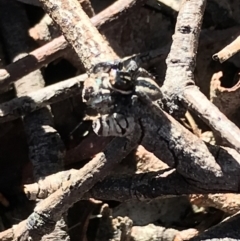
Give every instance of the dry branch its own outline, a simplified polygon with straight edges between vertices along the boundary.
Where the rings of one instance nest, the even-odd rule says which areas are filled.
[[[191,88],[186,88],[184,91],[184,97],[183,102],[192,110],[206,123],[224,140],[233,148],[239,152],[240,152],[240,131],[238,127],[233,123],[223,114],[219,111],[219,109],[208,100],[205,95],[201,93],[197,87],[193,87]]]
[[[132,150],[137,146],[141,133],[139,127],[136,127],[134,134],[126,138],[116,138],[111,142],[109,143],[108,147],[104,152],[99,154],[91,161],[75,174],[69,178],[69,180],[63,183],[62,187],[47,198],[38,204],[33,213],[29,216],[27,220],[19,224],[19,226],[15,226],[13,230],[7,230],[1,233],[0,234],[0,240],[4,240],[5,237],[11,235],[12,240],[26,240],[26,237],[31,237],[37,241],[41,239],[41,236],[47,232],[51,232],[51,230],[56,221],[60,219],[61,215],[67,211],[73,204],[81,199],[85,192],[92,188],[97,182],[102,180],[114,166],[118,163]],[[118,148],[121,147],[117,156],[116,155],[116,148]]]
[[[117,198],[118,195],[124,199],[138,198],[130,195],[136,190],[136,196],[138,193],[141,197],[152,198],[155,194],[159,196],[164,195],[171,195],[197,193],[202,193],[206,192],[210,193],[221,192],[232,192],[239,193],[238,176],[240,159],[239,153],[232,149],[225,149],[214,146],[209,146],[210,152],[206,151],[205,155],[199,162],[193,153],[191,158],[190,149],[196,150],[195,155],[200,156],[197,152],[198,146],[193,143],[191,147],[189,147],[189,143],[185,143],[185,147],[188,147],[185,153],[184,151],[177,152],[177,148],[173,138],[169,141],[173,147],[168,149],[156,139],[157,144],[156,146],[166,153],[161,155],[163,162],[167,158],[172,158],[169,150],[177,156],[176,161],[176,171],[182,175],[182,177],[175,176],[176,180],[172,177],[176,174],[165,176],[166,179],[160,181],[161,183],[156,184],[155,190],[150,188],[154,184],[153,180],[157,181],[159,179],[152,177],[156,174],[150,174],[145,176],[135,180],[127,176],[125,180],[120,178],[114,182],[108,181],[105,186],[104,181],[98,184],[98,189],[94,189],[101,197],[103,199]],[[211,154],[215,157],[216,161],[220,166],[224,176],[220,177],[214,176],[218,169],[213,167],[210,171],[207,159],[211,159]],[[155,155],[159,157],[160,155],[156,150],[152,150]],[[96,191],[101,187],[104,192],[98,192]],[[131,183],[131,187],[127,188],[127,183]],[[108,194],[108,186],[109,184],[112,188],[109,188],[110,192]],[[115,186],[116,194],[112,189]],[[162,128],[166,130],[166,125]],[[178,133],[180,136],[180,132],[178,128]],[[143,182],[138,180],[142,178]],[[101,198],[96,196],[92,196],[96,198]],[[234,169],[234,173],[230,171]],[[131,188],[135,188],[132,192]],[[181,143],[179,139],[178,143]],[[152,144],[154,146],[153,141]]]
[[[66,47],[68,47],[67,43],[63,36],[62,36],[55,39],[49,43],[29,53],[28,55],[5,67],[5,69],[0,69],[0,89],[7,87],[7,86],[35,70],[40,68],[49,63],[57,58],[62,56],[64,51],[66,51]],[[161,58],[165,58],[168,52],[168,45],[164,48],[160,48],[143,53],[137,54],[125,58],[122,60],[131,58],[136,59],[142,66],[146,66],[150,62],[157,59]]]
[[[109,177],[98,183],[86,194],[82,197],[85,199],[92,198],[104,200],[113,200],[122,202],[123,201],[138,199],[145,200],[149,200],[153,198],[161,197],[165,198],[169,196],[185,195],[197,192],[197,189],[188,184],[182,177],[173,170],[167,170],[162,172],[137,174],[124,177]],[[73,169],[71,170],[62,172],[48,176],[42,181],[24,186],[24,191],[29,200],[44,199],[59,189],[63,187],[63,183],[79,173],[79,171]],[[208,192],[204,190],[203,193]]]
[[[65,39],[64,36],[60,36],[50,42],[39,48],[29,53],[30,54],[9,65],[4,69],[0,69],[0,89],[1,89],[9,85],[13,82],[33,71],[40,68],[58,58],[62,56],[71,50],[68,43]],[[103,27],[105,23],[112,21],[117,13],[116,9],[120,8],[124,12],[136,4],[138,5],[141,1],[131,0],[131,1],[128,0],[124,1],[118,1],[109,7],[92,18],[91,19],[92,24],[98,28]],[[168,52],[164,51],[165,55]],[[153,56],[157,56],[154,53]],[[164,50],[161,49],[160,52]]]
[[[60,28],[67,41],[71,44],[77,54],[79,58],[82,62],[87,72],[88,72],[92,69],[93,65],[99,62],[104,61],[110,57],[114,60],[117,56],[113,51],[108,45],[108,44],[94,26],[80,5],[77,0],[53,0],[49,1],[43,0],[39,0],[45,10]],[[71,31],[68,30],[71,29]]]
[[[59,135],[53,127],[53,122],[51,113],[47,106],[32,114],[26,115],[23,121],[24,126],[29,142],[29,155],[34,166],[35,180],[45,175],[50,175],[50,170],[54,173],[60,170],[60,165],[62,168],[63,160],[63,144]],[[16,60],[27,54],[27,52],[31,47],[28,35],[28,20],[23,7],[15,1],[10,0],[6,5],[4,1],[0,1],[1,7],[0,11],[1,17],[0,21],[2,38],[6,48],[6,52],[9,58],[15,61]],[[45,84],[41,71],[37,70],[33,72],[15,82],[15,89],[18,97],[20,98],[30,92],[36,91],[44,87]],[[9,15],[12,20],[12,22],[8,19]],[[15,35],[11,34],[15,32]],[[46,152],[46,155],[42,154]],[[59,159],[60,163],[57,163]]]
[[[10,64],[3,69],[0,69],[0,87],[1,89],[9,85],[13,82],[26,75],[33,71],[34,71],[40,68],[54,60],[62,56],[68,46],[67,42],[66,41],[63,36],[62,36],[39,48],[33,51],[28,54],[15,62]]]
[[[221,63],[225,62],[227,60],[240,51],[240,36],[237,37],[237,38],[228,45],[225,47],[220,51],[212,56],[212,57],[215,61],[219,61]]]
[[[179,111],[179,106],[178,101],[180,101],[193,111],[228,143],[232,147],[240,152],[240,130],[220,112],[218,108],[209,101],[204,94],[202,94],[194,84],[194,72],[196,60],[196,56],[199,36],[203,13],[205,8],[206,0],[194,0],[192,1],[184,1],[182,5],[178,16],[173,43],[167,59],[167,69],[165,81],[162,89],[167,98],[168,106],[171,112]]]
[[[58,83],[44,88],[45,89],[37,91],[30,93],[28,93],[24,96],[20,98],[16,98],[8,102],[0,104],[0,123],[10,121],[51,104],[58,102],[71,97],[77,94],[81,94],[82,83],[89,77],[85,74]],[[3,76],[2,82],[0,82],[0,88],[5,86],[13,81],[17,81],[19,78],[40,67],[39,65],[34,65],[34,61],[31,61],[31,55],[33,55],[39,60],[38,64],[43,65],[51,59],[53,59],[52,56],[60,55],[63,45],[66,46],[66,43],[63,36],[34,51],[29,55],[26,56],[9,65],[6,69],[13,73],[13,75],[9,75],[4,69],[0,70],[0,77],[2,70]],[[159,48],[145,53],[138,54],[124,58],[123,60],[126,60],[130,58],[136,59],[142,66],[157,58],[164,58],[167,53],[166,49]],[[48,55],[47,60],[45,55],[42,55],[44,50],[52,50],[52,46],[56,47],[56,52],[51,53],[47,51]],[[23,66],[29,66],[28,63],[30,63],[30,67],[29,69],[20,68]],[[22,69],[25,71],[20,71]],[[6,77],[5,79],[4,72]]]
[[[226,193],[224,194],[219,193],[215,194],[194,194],[190,195],[191,204],[192,203],[202,207],[213,207],[217,209],[219,209],[229,214],[233,214],[237,213],[240,209],[240,194]]]
[[[87,79],[87,75],[86,74],[78,76],[65,81],[60,82],[56,84],[52,85],[31,93],[25,95],[25,96],[13,99],[0,105],[0,123],[8,121],[13,120],[20,117],[51,104],[61,101],[65,99],[81,93],[83,82]]]
[[[196,193],[200,194],[222,192],[239,192],[238,182],[240,157],[236,151],[231,149],[224,149],[212,146],[210,149],[212,153],[205,153],[215,157],[216,162],[220,164],[221,169],[224,170],[225,176],[220,178],[220,181],[217,177],[213,178],[210,172],[205,178],[206,185],[204,187],[204,181],[197,183],[193,182],[189,182],[187,178],[194,174],[188,172],[198,173],[196,172],[202,172],[197,166],[197,164],[192,164],[190,171],[186,170],[182,175],[173,170],[168,169],[158,172],[135,174],[135,175],[120,177],[109,177],[94,186],[84,198],[88,198],[92,197],[96,199],[112,200],[121,201],[140,198],[144,200],[164,196],[186,195]],[[49,176],[39,182],[28,185],[25,185],[24,190],[25,193],[30,200],[43,199],[60,188],[61,188],[63,183],[78,172],[77,170],[69,170]],[[232,209],[236,210],[234,203],[225,208],[230,210]],[[182,160],[189,165],[192,163],[186,157]],[[170,151],[167,151],[162,144],[162,152],[166,154]],[[181,161],[176,169],[182,172]],[[200,168],[204,168],[203,164]],[[213,168],[213,173],[216,171]],[[199,178],[201,178],[201,173]]]
[[[45,176],[62,170],[65,150],[64,145],[58,132],[54,128],[53,119],[52,114],[48,106],[47,106],[37,111],[30,113],[23,118],[23,123],[27,138],[29,150],[29,158],[33,165],[34,178],[37,180]],[[24,55],[26,55],[31,47],[28,35],[29,23],[24,8],[15,1],[11,0],[7,2],[0,0],[0,14],[1,16],[0,21],[2,38],[6,48],[6,52],[9,58],[14,61],[20,58]],[[45,85],[43,77],[39,69],[33,72],[15,82],[14,86],[18,97],[22,97],[28,93],[37,90],[42,89]],[[69,238],[66,229],[66,222],[62,219],[61,221],[57,222],[54,231],[42,239],[46,240],[48,239],[60,241]]]

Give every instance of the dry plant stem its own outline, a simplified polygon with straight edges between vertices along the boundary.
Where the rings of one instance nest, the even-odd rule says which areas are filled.
[[[223,148],[216,146],[206,146],[206,144],[190,132],[183,127],[175,120],[170,116],[162,111],[158,106],[149,104],[149,106],[139,105],[134,107],[131,111],[136,114],[141,121],[141,125],[144,131],[144,134],[141,143],[145,148],[161,160],[165,162],[172,167],[176,167],[177,171],[186,178],[193,183],[194,186],[200,189],[227,191],[239,192],[238,170],[239,172],[240,155],[233,149],[227,148]],[[152,136],[156,136],[153,140]]]
[[[2,89],[26,75],[48,64],[54,60],[62,56],[66,50],[69,46],[64,37],[60,36],[47,44],[31,52],[26,56],[23,57],[15,62],[12,63],[0,70],[0,89]],[[137,59],[138,62],[143,66],[147,65],[149,62],[154,60],[158,58],[165,58],[168,52],[167,48],[157,48],[159,49],[151,50],[148,52],[137,54],[124,58],[125,59],[132,58]]]
[[[68,45],[66,41],[63,36],[62,36],[39,48],[31,52],[27,55],[23,57],[15,62],[10,64],[4,69],[0,69],[0,87],[1,89],[9,85],[13,82],[26,75],[33,71],[34,71],[40,68],[58,58],[62,56],[64,52],[65,52]]]
[[[209,175],[204,177],[207,180],[195,182],[189,178],[194,177],[190,172],[196,172],[207,173],[207,170],[200,170],[206,168],[203,165],[199,168],[195,163],[191,166],[187,157],[180,162],[176,169],[178,173],[175,173],[174,170],[156,173],[140,174],[118,178],[112,177],[106,178],[103,182],[96,184],[92,190],[90,190],[86,197],[93,197],[97,199],[124,201],[124,200],[135,199],[147,200],[152,198],[181,195],[186,195],[194,193],[204,194],[205,193],[219,193],[232,192],[239,193],[239,187],[238,185],[240,156],[235,150],[235,153],[238,158],[237,160],[232,157],[231,149],[227,152],[223,149],[219,150],[211,150],[213,155],[215,153],[216,160],[224,171],[223,179],[215,177],[215,179],[209,170]],[[235,208],[236,204],[229,202],[229,207],[225,207],[230,210]],[[185,171],[183,162],[187,162],[189,169],[185,168]],[[230,174],[230,168],[236,168],[236,170]],[[229,179],[228,175],[232,175],[232,178]],[[233,166],[228,166],[231,162]],[[215,172],[213,168],[211,172]],[[180,171],[181,175],[178,175]]]
[[[240,157],[236,151],[228,149],[218,149],[218,147],[212,147],[213,149],[211,153],[213,154],[217,162],[221,164],[222,169],[227,173],[233,177],[229,179],[223,179],[224,185],[220,182],[217,186],[212,179],[208,181],[207,187],[201,188],[201,183],[197,185],[189,183],[180,176],[173,173],[165,172],[162,176],[158,173],[140,174],[122,178],[108,178],[94,187],[86,197],[92,196],[97,199],[113,199],[118,201],[127,200],[133,198],[137,198],[139,197],[129,194],[133,194],[135,189],[137,189],[140,196],[145,196],[146,199],[166,195],[182,195],[194,193],[211,193],[224,191],[229,192],[239,192],[238,181],[238,176],[239,168],[237,163],[240,163]],[[61,172],[47,177],[43,180],[37,183],[26,185],[24,191],[30,200],[36,200],[36,198],[43,199],[61,187],[62,182],[69,179],[69,176],[74,174],[77,170],[69,170],[71,171]],[[193,172],[199,171],[196,167],[192,167]],[[188,162],[187,157],[182,161]],[[187,171],[183,176],[188,177]],[[155,191],[150,187],[155,186]],[[168,159],[172,158],[169,154]],[[235,170],[230,173],[231,169]],[[182,167],[178,167],[179,171]],[[128,186],[130,182],[132,186]],[[155,180],[155,185],[152,181]]]
[[[220,167],[216,162],[213,155],[210,154],[206,144],[181,125],[173,118],[159,108],[158,104],[151,100],[145,92],[141,93],[141,87],[136,87],[135,89],[141,99],[147,106],[138,106],[141,108],[134,108],[135,112],[141,117],[141,125],[145,131],[144,134],[145,134],[141,144],[149,151],[151,152],[170,167],[176,167],[178,172],[186,177],[196,181],[198,186],[198,184],[207,189],[208,183],[207,179],[216,181],[217,185],[221,183],[222,171]],[[153,141],[152,136],[156,136]]]
[[[185,195],[198,192],[198,190],[193,187],[174,170],[173,169],[160,172],[144,173],[129,176],[117,177],[108,177],[102,181],[97,183],[90,191],[83,196],[83,199],[87,199],[92,197],[96,199],[109,200],[115,200],[120,202],[135,199],[148,200],[159,197],[163,197],[165,198],[170,196]],[[79,173],[80,171],[72,169],[48,176],[43,180],[33,184],[24,185],[24,192],[29,200],[44,199],[59,189],[63,187],[63,183]],[[203,190],[204,193],[209,191]]]
[[[168,99],[170,111],[173,112],[179,108],[177,102],[179,100],[192,110],[227,142],[232,147],[240,152],[240,130],[219,111],[197,88],[194,84],[194,74],[193,76],[196,60],[196,54],[198,45],[198,41],[203,14],[206,2],[205,0],[194,0],[190,1],[184,1],[179,13],[175,30],[172,47],[167,59],[167,67],[166,78],[162,89]]]
[[[226,193],[225,194],[221,193],[216,193],[218,194],[193,194],[189,196],[191,203],[203,207],[213,207],[217,209],[219,209],[231,215],[237,213],[240,209],[240,194]]]
[[[221,63],[225,62],[227,60],[237,53],[238,52],[240,51],[240,36],[237,37],[237,38],[228,45],[222,49],[222,50],[217,53],[213,55],[213,59],[220,62]]]
[[[47,106],[39,110],[32,113],[30,113],[23,118],[23,123],[28,142],[29,150],[29,157],[33,165],[34,177],[36,181],[47,175],[58,172],[62,169],[63,165],[64,151],[65,153],[64,145],[57,131],[54,129],[52,115],[50,110]],[[30,48],[28,33],[29,26],[27,17],[24,9],[15,1],[11,0],[4,4],[1,0],[0,4],[1,8],[0,12],[1,18],[1,29],[3,38],[8,55],[12,60],[16,60],[23,55],[26,55]],[[18,97],[24,96],[29,92],[43,88],[45,83],[40,71],[37,70],[33,72],[15,82],[14,86]],[[66,229],[66,224],[64,220],[57,222],[54,231],[42,239],[47,241],[51,236],[51,240],[68,240],[69,238]]]
[[[113,59],[117,57],[116,55],[106,41],[98,31],[93,25],[88,17],[77,0],[39,0],[45,10],[59,27],[66,39],[71,45],[74,49],[85,68],[88,72],[92,69],[93,65],[97,63],[102,61],[106,61],[109,57]],[[68,30],[71,29],[71,31]]]
[[[190,84],[194,85],[194,79],[193,72],[195,68],[196,60],[196,56],[198,45],[198,41],[202,22],[202,18],[204,10],[205,10],[206,0],[194,0],[190,1],[184,0],[181,7],[177,18],[177,22],[175,28],[175,32],[173,36],[173,42],[171,46],[171,49],[166,61],[167,65],[166,75],[164,83],[162,89],[169,99],[170,100],[169,107],[171,111],[177,110],[179,107],[174,104],[177,100],[186,86]]]
[[[173,169],[159,172],[137,174],[129,176],[117,177],[109,177],[98,183],[87,193],[82,198],[87,199],[91,197],[96,198],[103,200],[112,200],[122,202],[129,200],[139,200],[143,201],[150,200],[156,198],[165,198],[182,195],[188,195],[192,193],[204,192],[208,192],[210,190],[202,190],[198,189],[191,185],[180,175]]]
[[[1,89],[9,85],[13,82],[27,74],[35,70],[40,68],[58,58],[64,55],[65,53],[70,51],[70,47],[68,43],[65,39],[64,36],[60,36],[43,46],[29,53],[30,54],[9,65],[4,69],[0,69],[0,89]],[[109,7],[92,18],[91,19],[92,24],[98,28],[103,27],[107,23],[113,19],[116,14],[116,10],[121,4],[121,9],[126,9],[130,8],[141,1],[130,0],[132,1],[127,0],[125,1],[118,1]],[[154,58],[159,56],[159,54],[164,56],[168,53],[162,49],[158,50],[154,50],[147,54],[142,54],[141,60],[142,58],[145,61],[149,60],[144,58],[145,55]]]
[[[239,179],[235,178],[237,174],[229,174],[234,169],[239,169],[239,153],[233,149],[207,145],[202,141],[181,125],[172,117],[160,109],[158,105],[153,101],[150,100],[147,95],[139,97],[148,105],[134,106],[133,112],[135,112],[137,116],[139,116],[144,133],[141,143],[145,148],[171,167],[175,167],[178,172],[194,185],[199,188],[209,189],[209,182],[214,189],[228,190],[230,188],[224,184],[228,183],[235,191],[239,190]],[[141,87],[134,89],[140,94]],[[233,165],[231,169],[229,165]],[[152,136],[156,137],[153,140]],[[222,155],[221,159],[218,157]]]
[[[0,233],[0,240],[4,240],[3,238],[11,233],[13,240],[26,240],[26,237],[32,237],[34,241],[40,240],[42,235],[47,232],[51,232],[55,222],[60,219],[61,215],[67,211],[73,204],[81,199],[85,192],[92,188],[97,182],[103,180],[110,170],[137,146],[140,139],[141,131],[137,125],[133,135],[125,138],[116,138],[111,142],[109,144],[107,148],[104,152],[99,154],[74,175],[70,177],[70,179],[62,184],[61,188],[59,189],[47,198],[39,203],[27,220],[24,224],[19,224],[20,231],[16,226],[13,233],[11,230]],[[120,149],[118,155],[116,155],[116,148]]]
[[[239,152],[240,152],[240,132],[239,128],[226,117],[223,113],[219,111],[219,109],[208,100],[205,95],[200,92],[197,87],[186,87],[183,93],[184,99],[183,97],[183,102],[193,111],[198,114],[199,117],[206,123],[224,140],[233,148]]]
[[[0,104],[0,123],[1,123],[13,120],[43,107],[65,99],[73,96],[76,94],[81,94],[81,84],[87,79],[87,75],[86,74],[78,76],[44,88],[44,89],[27,94],[23,97],[14,99],[8,102]],[[10,74],[10,76],[4,69],[0,70],[0,81],[1,79],[1,71],[6,77],[1,80],[5,82],[0,82],[0,86],[4,87],[14,81],[28,73],[40,67],[32,65],[32,68],[28,69],[24,69],[24,73],[20,70],[22,65],[27,65],[30,60],[32,58],[28,56],[24,57],[9,65],[7,68],[15,75]],[[167,51],[161,48],[159,49],[153,50],[146,53],[138,54],[129,57],[123,58],[126,59],[131,58],[135,59],[142,65],[144,65],[150,61],[154,59],[164,57]],[[36,50],[31,53],[32,55],[34,52],[35,57],[39,56],[39,59],[42,58],[43,51],[48,49],[48,46],[55,46],[52,42]],[[60,46],[62,47],[61,43],[67,43],[64,41],[64,37],[61,37],[53,41],[57,43],[56,47]],[[46,59],[44,57],[42,62],[39,64],[44,64]],[[51,59],[51,51],[49,56]],[[16,76],[14,73],[18,73]],[[57,52],[59,49],[57,47]],[[56,52],[57,56],[59,54]]]
[[[63,144],[59,135],[56,130],[53,129],[53,122],[51,113],[47,106],[38,111],[26,116],[23,120],[24,127],[26,132],[29,144],[29,155],[34,167],[35,179],[36,180],[41,177],[54,173],[60,170],[63,164]],[[28,22],[26,14],[24,10],[19,3],[11,0],[4,4],[2,0],[1,1],[1,11],[0,9],[1,17],[1,31],[6,50],[8,57],[14,61],[21,57],[23,55],[27,55],[27,51],[31,48],[29,43],[28,30]],[[40,71],[37,70],[15,82],[15,89],[18,97],[24,96],[29,92],[38,90],[44,87],[44,80]],[[42,154],[47,152],[47,155]],[[11,21],[7,18],[10,17]]]
[[[138,198],[138,197],[149,199],[165,195],[184,195],[194,193],[236,192],[239,192],[239,183],[240,155],[233,149],[214,146],[207,146],[198,138],[184,128],[172,118],[166,114],[166,116],[162,115],[158,117],[154,116],[142,107],[142,117],[141,122],[144,132],[143,138],[141,143],[162,160],[171,165],[176,167],[177,170],[181,175],[171,172],[166,172],[161,175],[158,173],[141,174],[123,178],[109,178],[98,184],[85,197],[93,197],[97,199],[104,199],[108,200],[113,199],[119,201]],[[41,182],[25,186],[25,192],[29,199],[43,198],[60,188],[62,183],[77,171],[71,170],[72,171],[62,172],[53,176],[47,177]],[[156,136],[153,141],[152,135]]]
[[[240,218],[240,214],[238,211],[238,213],[231,217],[226,219],[218,225],[214,226],[201,234],[189,240],[189,241],[193,241],[212,240],[212,241],[217,240],[228,240],[235,241],[239,240],[240,233],[239,226]]]
[[[0,105],[0,123],[13,120],[27,114],[40,109],[46,106],[63,100],[81,93],[83,82],[87,79],[87,75],[85,74],[58,83],[25,95],[25,96],[13,99]]]

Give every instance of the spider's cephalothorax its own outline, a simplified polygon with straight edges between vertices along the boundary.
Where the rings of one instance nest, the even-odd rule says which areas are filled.
[[[93,75],[94,74],[109,73],[111,69],[122,70],[123,68],[123,63],[121,61],[115,60],[113,61],[111,61],[101,62],[95,65],[94,66],[92,70]]]
[[[96,64],[93,68],[92,73],[96,76],[97,80],[101,75],[106,74],[110,75],[109,76],[108,88],[112,89],[113,90],[122,94],[130,94],[133,92],[134,88],[134,78],[133,78],[138,69],[138,67],[135,61],[131,60],[126,63],[119,61],[113,61],[103,62]]]

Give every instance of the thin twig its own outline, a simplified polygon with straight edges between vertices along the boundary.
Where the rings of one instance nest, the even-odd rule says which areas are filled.
[[[179,100],[192,110],[232,147],[240,152],[240,130],[220,112],[218,108],[211,103],[199,90],[194,84],[194,72],[196,60],[196,56],[199,36],[203,13],[206,5],[206,0],[193,0],[191,1],[184,1],[180,10],[177,21],[173,43],[167,59],[167,66],[166,78],[162,89],[167,98],[167,103],[171,112],[176,112],[179,108]]]
[[[220,51],[212,56],[212,57],[215,61],[219,61],[221,63],[225,62],[227,60],[240,51],[240,36],[238,36],[238,37]]]
[[[81,93],[82,86],[84,81],[89,77],[85,74],[84,75],[78,76],[65,81],[63,81],[28,94],[24,96],[13,99],[0,105],[0,123],[8,121],[13,120],[20,117],[51,104],[58,102],[65,99]]]
[[[237,213],[240,209],[240,194],[228,193],[223,193],[225,194],[219,193],[215,193],[217,194],[193,194],[189,196],[192,204],[196,204],[197,206],[206,207],[213,207],[217,209],[219,209],[229,214],[233,214]]]
[[[1,89],[7,86],[13,82],[35,70],[39,69],[45,65],[62,56],[64,52],[65,52],[68,45],[64,37],[62,36],[56,39],[55,39],[49,43],[31,52],[27,55],[13,63],[12,63],[5,67],[5,69],[0,69],[0,87]]]

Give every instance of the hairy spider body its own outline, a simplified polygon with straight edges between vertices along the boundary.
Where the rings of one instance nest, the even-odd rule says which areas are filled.
[[[125,136],[129,134],[133,131],[135,125],[134,118],[130,112],[134,105],[134,102],[139,96],[145,98],[145,95],[149,96],[153,101],[161,98],[161,92],[152,75],[148,73],[145,69],[139,68],[136,62],[132,60],[128,60],[125,62],[115,61],[111,61],[99,63],[93,67],[92,73],[90,76],[89,80],[84,83],[83,98],[86,101],[87,105],[96,110],[100,115],[100,117],[94,120],[92,126],[95,133],[102,136]]]

